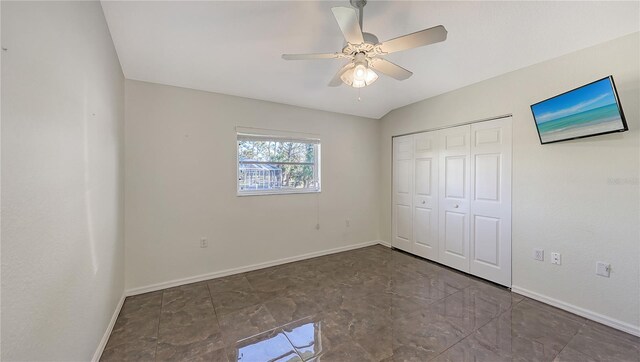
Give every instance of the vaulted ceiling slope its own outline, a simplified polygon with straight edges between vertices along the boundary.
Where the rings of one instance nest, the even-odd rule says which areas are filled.
[[[413,76],[404,82],[382,77],[374,84],[359,91],[345,85],[333,89],[326,85],[344,60],[288,61],[281,59],[281,53],[339,52],[344,41],[331,11],[332,6],[350,6],[347,1],[102,1],[103,8],[124,73],[126,78],[252,98],[335,112],[375,118],[380,118],[393,109],[634,32],[640,30],[640,2],[628,2],[535,2],[371,1],[365,7],[364,30],[376,34],[381,41],[440,24],[448,29],[448,38],[445,42],[390,55],[385,58],[415,72]]]

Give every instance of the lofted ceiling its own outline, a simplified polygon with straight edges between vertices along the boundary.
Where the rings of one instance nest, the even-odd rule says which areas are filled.
[[[414,75],[403,82],[383,76],[374,84],[359,91],[344,85],[334,88],[326,86],[345,60],[286,61],[280,58],[282,53],[336,52],[341,50],[344,40],[331,11],[332,6],[349,6],[349,1],[103,1],[102,6],[126,78],[270,101],[341,113],[380,118],[393,109],[640,30],[640,2],[576,2],[394,1],[369,1],[364,11],[364,30],[375,34],[381,41],[441,24],[449,31],[445,42],[385,56],[390,60],[412,71]]]

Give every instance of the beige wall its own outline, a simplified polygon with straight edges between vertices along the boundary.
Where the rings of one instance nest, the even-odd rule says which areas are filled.
[[[587,311],[619,324],[623,328],[637,331],[640,324],[640,241],[639,217],[640,108],[639,35],[635,33],[603,44],[516,71],[392,111],[383,118],[380,140],[381,218],[381,239],[391,241],[391,136],[466,122],[509,113],[513,115],[513,286]],[[614,76],[629,127],[629,132],[545,145],[540,145],[529,105],[610,74]],[[612,272],[609,279],[595,275],[595,261],[611,262]],[[542,263],[532,259],[533,248],[544,248],[548,260]],[[553,251],[562,253],[562,266],[551,265],[547,256]]]
[[[2,53],[2,299],[2,360],[56,360],[79,361],[92,359],[123,294],[124,284],[122,149],[124,113],[124,79],[99,2],[2,2],[2,46],[9,50]]]
[[[343,247],[378,239],[379,195],[378,171],[380,154],[378,150],[379,122],[375,120],[313,110],[231,96],[128,80],[126,84],[126,128],[125,132],[126,174],[126,289],[137,289],[177,280],[199,276],[305,254]],[[236,126],[252,127],[319,134],[322,142],[322,192],[318,194],[305,194],[237,197],[236,192]],[[208,237],[209,248],[200,248],[200,237]],[[345,219],[350,219],[350,227],[346,227]],[[319,218],[320,230],[314,229]]]

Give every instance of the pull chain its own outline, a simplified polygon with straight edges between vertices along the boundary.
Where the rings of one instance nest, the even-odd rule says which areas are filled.
[[[361,88],[358,88],[358,100],[360,103],[361,99]]]

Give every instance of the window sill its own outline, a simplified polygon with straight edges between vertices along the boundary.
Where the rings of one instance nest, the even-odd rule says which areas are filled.
[[[280,195],[304,194],[314,194],[321,193],[321,190],[289,190],[285,191],[255,191],[237,192],[236,196],[240,197],[249,196],[257,196]]]

